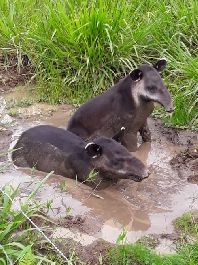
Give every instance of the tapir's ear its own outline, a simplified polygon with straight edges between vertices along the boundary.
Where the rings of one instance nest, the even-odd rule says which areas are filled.
[[[126,127],[122,127],[118,133],[111,138],[120,143],[121,143],[124,136],[125,128]]]
[[[102,155],[102,147],[99,145],[92,142],[90,143],[88,143],[85,147],[85,149],[87,153],[90,157],[95,158]]]
[[[143,73],[140,69],[136,69],[134,70],[130,73],[130,75],[131,79],[136,82],[142,79],[143,75]]]
[[[153,66],[158,72],[162,72],[165,68],[167,63],[167,60],[165,59],[160,59],[158,62],[153,65]]]

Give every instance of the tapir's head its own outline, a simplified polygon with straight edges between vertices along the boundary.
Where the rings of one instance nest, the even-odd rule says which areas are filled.
[[[145,64],[141,65],[130,73],[130,76],[133,82],[132,91],[132,96],[136,104],[139,105],[141,101],[141,100],[146,101],[151,101],[160,103],[164,107],[167,112],[172,112],[173,110],[173,106],[171,96],[160,75],[160,72],[162,72],[166,66],[166,62],[167,63],[165,59],[162,59],[152,66],[148,64]]]
[[[148,177],[148,173],[143,163],[139,160],[129,153],[127,149],[119,143],[113,139],[108,138],[104,137],[96,138],[93,142],[87,144],[85,147],[87,153],[90,157],[92,166],[97,170],[98,170],[102,177],[106,178],[117,179],[127,178],[139,182],[143,180],[144,178]]]

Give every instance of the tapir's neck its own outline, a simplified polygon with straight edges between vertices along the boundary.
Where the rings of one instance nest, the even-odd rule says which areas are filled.
[[[86,161],[86,168],[85,172],[86,172],[85,174],[87,178],[88,178],[90,174],[94,169],[97,173],[98,169],[97,171],[97,166],[96,166],[94,158],[92,158],[89,156],[88,155],[85,151],[84,154],[84,161]]]
[[[119,82],[117,87],[117,91],[120,96],[121,103],[120,101],[121,108],[121,112],[122,111],[124,110],[128,112],[133,112],[135,109],[136,108],[134,99],[132,97],[131,91],[132,81],[129,75],[126,76],[126,77]]]

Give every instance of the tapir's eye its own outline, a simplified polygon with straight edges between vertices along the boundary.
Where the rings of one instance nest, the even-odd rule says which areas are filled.
[[[155,93],[157,91],[157,87],[155,86],[148,86],[147,89],[150,93]]]
[[[93,158],[96,158],[102,155],[102,148],[101,146],[96,144],[92,142],[90,143],[88,143],[85,147],[85,149],[88,155]]]

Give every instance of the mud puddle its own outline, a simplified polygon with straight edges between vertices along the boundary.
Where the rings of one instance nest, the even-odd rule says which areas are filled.
[[[42,187],[38,194],[38,199],[47,205],[50,201],[50,207],[47,214],[56,221],[57,226],[54,232],[54,237],[74,238],[79,242],[81,237],[84,245],[89,244],[95,240],[101,238],[109,242],[115,243],[124,228],[127,232],[127,242],[133,242],[145,235],[153,234],[172,233],[173,229],[172,221],[185,212],[194,209],[198,209],[198,184],[187,182],[187,177],[181,177],[181,170],[185,170],[185,168],[175,167],[170,163],[171,160],[187,148],[187,144],[192,145],[197,143],[197,133],[176,130],[176,136],[174,137],[175,130],[164,128],[164,134],[161,122],[150,119],[149,123],[152,134],[152,144],[146,143],[140,144],[139,148],[135,154],[138,157],[149,167],[151,173],[150,177],[139,184],[130,180],[121,180],[117,184],[113,184],[102,190],[93,190],[89,187],[83,184],[78,183],[74,180],[52,175]],[[1,134],[4,144],[0,141],[0,149],[7,147],[12,147],[22,132],[28,128],[40,124],[51,124],[56,126],[65,128],[66,123],[73,111],[72,107],[68,105],[53,106],[36,102],[28,106],[17,107],[18,111],[16,117],[11,117],[12,122],[2,125],[4,129],[14,132],[11,136],[5,137]],[[0,174],[0,185],[2,186],[8,183],[15,185],[21,184],[24,196],[33,190],[36,181],[43,179],[46,174],[28,169],[16,169],[11,164],[7,171]],[[9,111],[5,106],[1,111],[1,118],[6,115],[10,116]],[[9,94],[4,94],[4,101],[16,96],[13,92]],[[24,98],[23,90],[17,94],[17,98],[20,102],[20,97]],[[198,172],[192,171],[189,175],[194,176]],[[188,143],[186,143],[186,135],[188,139]],[[177,139],[177,143],[171,139]],[[78,234],[82,236],[72,236]]]

